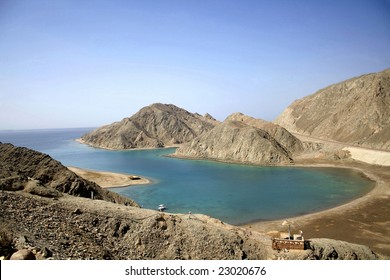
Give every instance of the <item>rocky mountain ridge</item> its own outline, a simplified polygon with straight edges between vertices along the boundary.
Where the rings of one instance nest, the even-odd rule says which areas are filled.
[[[83,136],[84,142],[93,146],[113,149],[146,148],[164,147],[181,144],[173,156],[188,158],[197,158],[264,165],[273,165],[291,163],[297,155],[306,158],[310,157],[349,158],[348,152],[343,151],[341,146],[318,143],[318,141],[301,141],[302,136],[329,140],[372,148],[390,150],[390,145],[390,69],[382,72],[360,76],[328,87],[294,102],[273,123],[236,113],[230,115],[222,124],[209,115],[192,114],[176,106],[156,103],[144,108],[130,118],[125,118],[120,122],[105,126]]]
[[[313,94],[295,101],[280,114],[274,122],[286,128],[289,131],[320,138],[329,139],[370,148],[390,150],[390,68],[381,72],[365,75],[347,80],[330,86],[320,90]]]
[[[303,153],[308,146],[282,127],[273,123],[247,116],[241,113],[234,113],[227,117],[224,122],[216,126],[210,131],[199,136],[190,142],[185,144],[178,148],[172,156],[176,157],[200,159],[208,159],[220,161],[262,165],[270,165],[289,164],[293,163],[295,156]]]
[[[56,198],[60,197],[64,194],[69,194],[73,196],[90,198],[91,196],[95,199],[108,201],[116,203],[134,206],[138,207],[138,204],[132,200],[121,196],[113,192],[103,189],[95,183],[86,180],[78,176],[60,163],[47,155],[27,148],[17,147],[11,144],[4,144],[0,142],[0,190],[23,191],[45,197]]]
[[[119,122],[104,126],[82,136],[81,140],[87,144],[97,147],[112,149],[152,148],[160,148],[162,147],[176,145],[190,141],[199,135],[212,129],[218,122],[208,114],[202,116],[198,114],[194,114],[171,104],[166,104],[156,103],[141,109],[134,115]]]
[[[237,162],[251,164],[272,165],[292,162],[292,153],[282,145],[266,131],[246,124],[239,121],[235,121],[225,120],[223,123],[217,126],[212,130],[201,135],[190,142],[178,148],[172,156],[184,158],[207,159],[229,162]]]
[[[232,114],[225,119],[231,121],[239,121],[243,123],[263,130],[267,132],[281,144],[287,150],[291,153],[298,154],[304,151],[304,146],[302,142],[288,131],[284,128],[274,123],[266,121],[261,119],[257,119],[243,114],[239,112]]]

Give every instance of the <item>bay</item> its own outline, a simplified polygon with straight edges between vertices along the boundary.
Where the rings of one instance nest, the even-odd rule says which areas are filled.
[[[166,204],[168,212],[177,213],[202,213],[232,224],[240,224],[258,220],[268,220],[285,218],[314,212],[337,206],[363,195],[373,187],[374,183],[363,176],[357,170],[334,168],[273,167],[264,167],[222,163],[202,160],[187,160],[165,157],[169,154],[174,152],[174,148],[166,149],[112,151],[95,148],[73,141],[92,128],[84,129],[62,129],[19,131],[0,131],[0,142],[9,142],[15,145],[28,147],[48,154],[65,165],[104,171],[121,172],[139,175],[151,179],[153,183],[149,185],[127,187],[111,190],[132,198],[145,208],[156,209],[159,204]]]

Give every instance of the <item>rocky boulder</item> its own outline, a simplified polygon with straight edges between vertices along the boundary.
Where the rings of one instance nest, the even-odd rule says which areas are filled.
[[[36,258],[35,256],[30,250],[26,249],[22,249],[11,255],[10,260],[36,260]]]
[[[377,258],[376,254],[366,246],[356,244],[352,244],[344,241],[329,239],[321,238],[310,240],[309,245],[307,259],[333,260],[351,260],[366,259],[368,260]]]

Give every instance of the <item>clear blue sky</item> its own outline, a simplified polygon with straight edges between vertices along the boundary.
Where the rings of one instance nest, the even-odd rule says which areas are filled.
[[[377,0],[356,1],[332,0],[323,1],[199,0],[168,0],[110,1],[0,0],[0,129],[16,129],[100,126],[130,116],[144,106],[157,102],[172,103],[191,112],[209,113],[221,121],[231,113],[239,111],[254,117],[272,120],[291,102],[336,82],[367,73],[380,71],[390,67],[390,2]]]

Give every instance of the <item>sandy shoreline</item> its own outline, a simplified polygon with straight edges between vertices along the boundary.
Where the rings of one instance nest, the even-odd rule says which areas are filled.
[[[79,176],[85,179],[96,183],[103,188],[115,188],[131,186],[136,185],[143,185],[150,184],[151,180],[134,175],[119,173],[99,171],[85,169],[74,167],[67,167]]]
[[[175,145],[169,145],[162,147],[152,147],[146,148],[148,147],[142,148],[137,148],[121,149],[117,149],[104,147],[92,145],[86,142],[82,139],[80,138],[76,138],[78,139],[73,140],[81,144],[83,144],[94,148],[106,150],[111,151],[130,151],[135,150],[133,151],[142,150],[150,150],[161,149],[178,148],[182,145],[179,144]]]
[[[360,147],[346,147],[342,149],[348,151],[349,151],[351,155],[351,158],[371,164],[373,164],[385,166],[390,166],[390,153],[388,152],[362,148]]]
[[[273,237],[277,237],[280,232],[287,232],[287,227],[282,223],[286,220],[290,223],[294,232],[303,231],[306,238],[327,238],[343,240],[353,243],[363,244],[368,246],[375,251],[385,256],[390,257],[390,168],[385,166],[377,166],[351,161],[346,162],[312,162],[296,164],[295,166],[304,167],[327,167],[348,168],[357,170],[362,173],[371,180],[375,181],[375,185],[372,190],[360,197],[342,205],[322,211],[284,219],[269,221],[259,221],[246,224],[241,226],[246,227],[259,232],[267,233]]]

